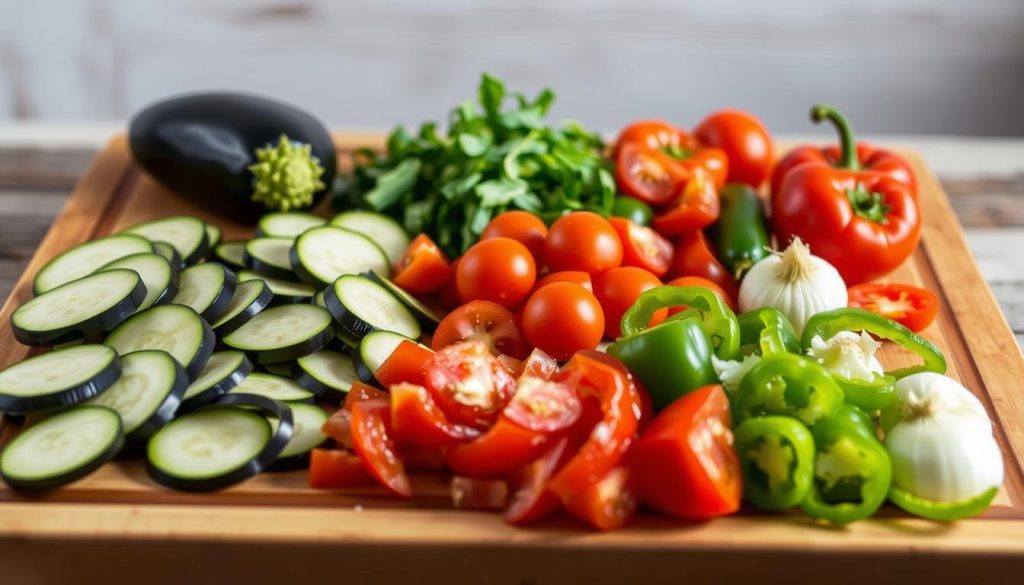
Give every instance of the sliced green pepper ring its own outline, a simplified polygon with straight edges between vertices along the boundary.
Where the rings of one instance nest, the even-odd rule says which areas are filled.
[[[763,307],[739,315],[737,319],[740,327],[741,347],[757,347],[763,355],[785,352],[799,354],[801,350],[800,339],[797,335],[795,329],[785,314],[773,307]]]
[[[658,286],[642,293],[622,318],[621,327],[623,338],[633,335],[644,329],[658,309],[685,306],[690,308],[671,317],[665,321],[682,320],[699,314],[705,330],[715,348],[715,355],[720,359],[734,359],[739,355],[740,341],[740,329],[736,316],[717,294],[704,287],[690,287]]]
[[[787,353],[775,353],[763,357],[743,378],[733,401],[734,413],[738,422],[752,417],[776,414],[795,417],[809,426],[834,414],[843,402],[843,391],[829,373],[819,364],[803,356]]]
[[[932,520],[948,522],[976,515],[984,511],[988,508],[998,492],[999,487],[994,487],[973,498],[956,502],[938,502],[916,496],[896,486],[892,486],[889,493],[889,498],[896,506],[913,515]]]
[[[810,516],[837,524],[845,524],[872,516],[885,502],[890,490],[892,475],[891,461],[885,448],[877,438],[868,435],[849,419],[839,417],[822,420],[811,429],[816,449],[813,485],[806,499],[802,502],[801,507]]]
[[[948,366],[942,352],[929,341],[900,324],[875,313],[857,308],[841,308],[815,314],[807,323],[803,332],[801,345],[805,353],[811,346],[811,340],[816,336],[821,336],[825,340],[832,338],[835,334],[844,331],[865,331],[876,336],[889,340],[918,355],[923,360],[923,364],[891,371],[885,373],[898,380],[911,374],[928,371],[944,374]]]
[[[780,510],[790,508],[801,503],[810,491],[813,479],[815,452],[813,437],[804,424],[795,418],[784,416],[767,416],[747,419],[734,429],[735,448],[740,462],[744,482],[743,497],[762,510]]]
[[[878,436],[875,423],[869,415],[858,407],[847,402],[841,405],[832,416],[818,423],[819,424],[825,422],[846,428],[850,431],[862,433],[869,437],[877,439]]]
[[[859,380],[847,378],[833,373],[833,376],[844,391],[845,399],[849,404],[868,411],[875,411],[889,405],[896,398],[895,387],[896,378],[889,374],[877,376],[872,380]]]

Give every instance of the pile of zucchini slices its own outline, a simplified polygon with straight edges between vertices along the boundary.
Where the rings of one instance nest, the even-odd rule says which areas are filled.
[[[327,220],[308,213],[272,213],[261,218],[255,238],[247,241],[221,241],[221,229],[192,216],[159,218],[73,248],[52,259],[34,277],[32,298],[13,311],[10,324],[18,341],[33,347],[53,347],[0,371],[0,409],[9,418],[24,418],[23,430],[0,452],[0,477],[12,488],[24,491],[51,490],[85,476],[120,454],[145,457],[148,474],[158,483],[177,490],[200,491],[221,489],[269,469],[304,467],[310,451],[325,441],[321,428],[332,406],[339,405],[354,382],[376,383],[374,372],[403,339],[418,340],[436,326],[440,317],[390,282],[386,276],[410,240],[394,220],[370,212],[351,211]]]

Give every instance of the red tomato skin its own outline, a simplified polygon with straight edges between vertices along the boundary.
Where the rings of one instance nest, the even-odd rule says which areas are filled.
[[[395,284],[411,294],[422,295],[433,293],[441,289],[451,278],[452,272],[446,256],[426,234],[419,234],[411,243],[395,265],[392,280]]]
[[[501,213],[491,220],[480,236],[480,241],[500,237],[506,237],[518,241],[529,250],[538,266],[543,266],[544,243],[549,229],[540,218],[533,214],[526,211],[512,210]]]
[[[578,211],[564,215],[554,222],[550,228],[545,245],[545,256],[548,267],[553,271],[583,271],[589,273],[592,277],[620,265],[622,260],[622,245],[614,228],[606,219],[592,212]]]
[[[452,422],[476,428],[487,428],[493,425],[514,394],[517,382],[481,341],[468,341],[444,348],[431,357],[426,366],[426,386],[443,413]]]
[[[434,401],[431,394],[422,386],[404,383],[391,386],[391,423],[392,433],[396,441],[415,444],[424,447],[445,447],[478,437],[480,432],[470,427],[451,423]]]
[[[672,267],[668,275],[672,278],[688,276],[697,276],[712,281],[728,294],[734,307],[738,294],[738,284],[733,276],[721,263],[714,254],[702,230],[696,230],[683,235],[677,240]]]
[[[425,385],[425,372],[426,364],[434,352],[410,340],[403,340],[396,348],[390,356],[383,361],[380,367],[374,375],[383,387],[389,387],[395,384],[406,383],[421,385]]]
[[[642,268],[629,266],[617,268],[604,273],[595,280],[595,295],[599,302],[604,313],[605,322],[604,333],[606,338],[615,339],[621,336],[621,322],[623,314],[630,308],[642,292],[661,285],[661,281],[652,273]],[[663,321],[667,314],[667,310],[659,310],[652,318],[650,325],[655,325]]]
[[[352,414],[351,421],[352,426],[353,446],[368,472],[382,485],[395,494],[407,498],[412,498],[412,488],[388,430],[390,419],[390,404],[381,400],[364,400],[354,404],[351,410]]]
[[[480,300],[467,303],[458,307],[443,318],[434,333],[431,342],[432,350],[437,351],[463,341],[482,340],[494,354],[506,354],[519,359],[524,358],[529,351],[521,335],[521,331],[514,314],[504,307],[496,303]]]
[[[666,204],[678,195],[685,181],[686,173],[678,161],[662,151],[637,143],[623,144],[615,160],[615,174],[617,185],[622,193],[654,206]]]
[[[714,112],[699,123],[695,131],[696,138],[702,143],[720,148],[725,151],[729,161],[727,181],[747,184],[755,188],[759,187],[769,176],[774,162],[774,145],[771,135],[760,120],[748,112],[728,109]]]
[[[609,471],[595,483],[586,487],[575,497],[566,501],[566,509],[574,516],[583,521],[596,530],[607,531],[622,527],[634,517],[638,506],[638,500],[635,483],[630,468],[624,465],[619,465]]]
[[[484,300],[494,302],[511,309],[518,307],[531,292],[536,280],[536,266],[533,257],[525,246],[517,241],[509,238],[493,238],[476,243],[463,255],[456,269],[456,284],[459,296],[463,301]]]
[[[547,451],[537,458],[509,474],[510,485],[512,489],[504,515],[506,521],[515,525],[525,525],[541,519],[555,512],[561,505],[560,500],[546,487],[552,475],[574,454],[573,448],[579,445],[568,437],[563,437],[548,447]]]
[[[645,269],[660,277],[667,273],[672,262],[674,252],[672,243],[650,228],[636,224],[625,218],[614,217],[609,219],[619,236],[623,247],[622,266],[633,266]]]
[[[534,292],[547,285],[556,282],[569,282],[580,285],[589,291],[593,293],[593,285],[591,275],[583,271],[556,271],[548,274],[538,280],[534,288]]]
[[[526,303],[523,318],[523,329],[527,339],[533,346],[541,349],[557,360],[566,360],[579,350],[595,348],[600,342],[605,326],[605,319],[600,303],[594,295],[582,287],[568,282],[557,282],[548,285],[535,292]]]
[[[374,479],[367,471],[360,458],[348,450],[316,448],[310,452],[309,483],[310,487],[316,489],[343,489],[358,486],[372,484]]]

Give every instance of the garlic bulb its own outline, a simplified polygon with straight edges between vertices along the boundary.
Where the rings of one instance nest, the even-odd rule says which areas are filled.
[[[896,401],[882,411],[882,426],[886,433],[885,445],[893,462],[893,485],[919,497],[939,502],[958,502],[976,497],[1002,484],[1004,471],[1002,455],[992,433],[992,425],[980,401],[964,387],[950,378],[936,373],[926,372],[907,376],[896,383]]]
[[[742,358],[742,360],[723,360],[713,355],[711,358],[713,367],[723,387],[729,394],[733,394],[738,390],[740,383],[745,375],[756,365],[761,361],[761,357],[755,354],[750,354]]]
[[[807,353],[809,357],[823,366],[830,372],[847,379],[870,381],[875,379],[876,375],[884,375],[883,367],[874,354],[882,346],[863,330],[859,334],[851,331],[840,331],[826,341],[820,336],[814,336]]]
[[[836,269],[824,259],[812,255],[809,249],[799,238],[795,238],[785,252],[772,254],[755,264],[743,279],[739,294],[739,307],[744,312],[767,306],[775,307],[784,313],[792,323],[797,333],[801,333],[808,319],[819,312],[848,306],[847,287]]]

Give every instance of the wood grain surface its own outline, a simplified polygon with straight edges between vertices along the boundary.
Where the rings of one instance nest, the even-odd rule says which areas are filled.
[[[1024,393],[1019,392],[1024,362],[1013,335],[968,250],[959,223],[937,180],[911,152],[920,179],[924,239],[918,251],[890,279],[924,285],[940,294],[943,308],[935,324],[923,333],[946,353],[950,374],[976,392],[994,420],[1007,468],[1005,484],[992,508],[981,517],[948,525],[913,519],[890,507],[877,518],[842,529],[820,526],[802,515],[768,516],[746,509],[738,516],[705,523],[683,524],[645,514],[631,527],[611,534],[593,534],[567,518],[557,518],[529,531],[505,526],[497,514],[449,509],[447,479],[434,474],[415,477],[416,500],[392,499],[376,488],[331,492],[308,489],[303,471],[261,475],[230,489],[212,494],[183,494],[159,488],[148,479],[139,460],[120,461],[69,487],[31,499],[0,488],[0,569],[25,581],[100,578],[115,558],[138,570],[163,558],[165,566],[155,582],[191,582],[216,558],[242,564],[212,569],[206,576],[241,574],[267,580],[299,562],[313,575],[332,575],[340,564],[353,567],[356,581],[403,582],[449,563],[460,562],[460,571],[447,582],[479,582],[479,575],[495,575],[493,583],[557,583],[588,576],[592,582],[620,582],[628,576],[650,580],[675,580],[682,574],[742,578],[800,567],[828,568],[831,583],[854,582],[866,575],[865,562],[878,571],[952,583],[965,568],[994,582],[1024,568]],[[157,216],[191,212],[222,225],[227,237],[247,237],[249,228],[215,217],[157,185],[131,165],[124,139],[115,139],[87,171],[0,312],[4,324],[15,306],[30,296],[30,278],[47,259],[80,242]],[[29,354],[5,326],[0,329],[0,368]],[[71,562],[65,567],[39,561],[59,547]],[[365,136],[338,136],[341,153],[371,139]],[[886,347],[882,361],[891,366],[906,363],[911,358]],[[0,422],[0,444],[17,430],[17,421]],[[378,562],[375,574],[363,572],[367,562]],[[746,558],[750,563],[722,561]]]

